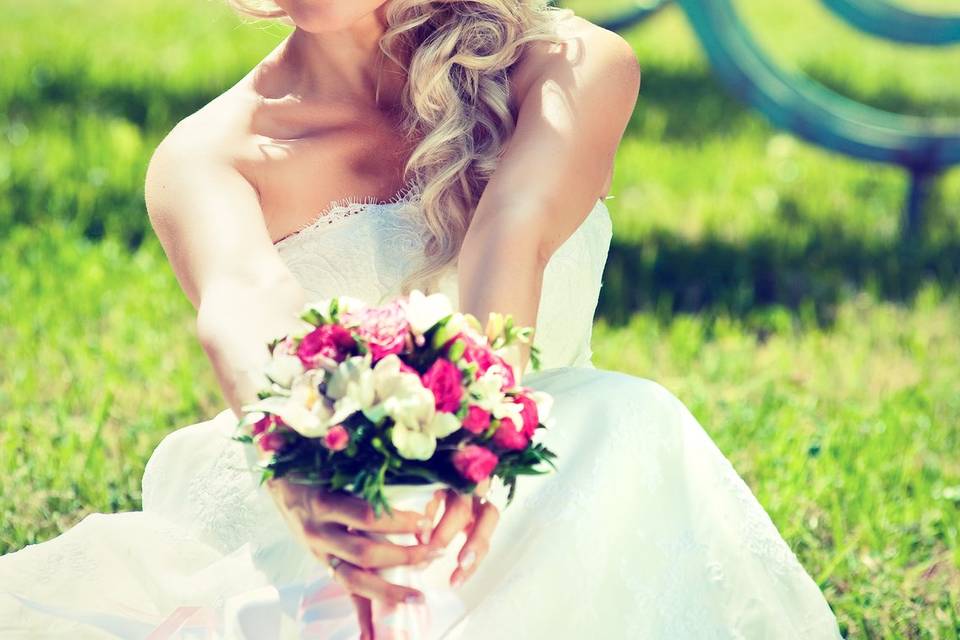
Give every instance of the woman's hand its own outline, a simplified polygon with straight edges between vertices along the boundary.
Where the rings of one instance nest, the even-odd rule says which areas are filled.
[[[371,539],[366,533],[407,533],[417,535],[421,541],[430,533],[432,521],[423,513],[395,510],[391,517],[384,514],[377,518],[370,504],[359,498],[344,494],[325,491],[316,487],[288,482],[281,478],[266,481],[269,491],[294,534],[325,564],[330,565],[330,557],[336,557],[339,561],[331,571],[334,578],[351,594],[364,638],[372,637],[371,600],[382,601],[389,606],[405,602],[422,602],[424,595],[418,590],[388,583],[378,575],[376,569],[408,564],[414,565],[430,561],[443,552],[425,544],[407,546]]]
[[[458,554],[458,565],[449,578],[451,586],[457,587],[471,577],[488,552],[494,531],[499,520],[499,510],[484,498],[490,484],[488,480],[480,484],[474,494],[462,494],[452,489],[437,491],[433,500],[428,507],[427,515],[432,519],[438,507],[444,505],[443,515],[429,536],[429,546],[441,553],[460,531],[465,531],[467,537]]]

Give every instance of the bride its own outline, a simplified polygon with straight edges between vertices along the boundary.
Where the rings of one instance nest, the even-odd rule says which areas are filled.
[[[448,626],[433,625],[430,638],[658,638],[815,639],[840,637],[831,609],[756,500],[684,405],[656,382],[592,367],[589,337],[611,234],[606,200],[616,150],[636,101],[641,74],[631,49],[621,37],[537,0],[232,0],[241,13],[292,23],[294,31],[237,84],[177,125],[157,148],[146,174],[148,214],[186,295],[197,309],[197,333],[218,377],[228,407],[212,419],[174,430],[154,450],[143,475],[143,511],[90,515],[62,535],[0,558],[0,638],[381,638],[371,613],[377,603],[423,598],[417,590],[384,581],[378,568],[431,562],[448,547],[459,563],[448,577],[462,601],[461,613]],[[377,519],[360,500],[272,481],[260,486],[231,434],[241,407],[254,399],[269,339],[288,330],[305,301],[343,294],[378,303],[413,288],[441,291],[478,318],[496,309],[535,327],[544,367],[525,373],[524,384],[553,394],[555,422],[543,439],[559,456],[559,472],[520,480],[516,499],[506,510],[493,489],[484,498],[441,492],[426,513],[399,511]],[[418,544],[406,547],[373,540],[372,532],[416,532]]]

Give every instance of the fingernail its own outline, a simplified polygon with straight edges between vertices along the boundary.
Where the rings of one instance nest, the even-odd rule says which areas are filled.
[[[423,594],[410,594],[405,597],[404,602],[408,604],[423,604],[425,601]]]
[[[476,555],[475,551],[471,549],[472,550],[467,551],[460,562],[460,566],[465,570],[470,568],[476,560]]]
[[[427,557],[432,560],[438,559],[446,554],[446,550],[441,548],[433,548],[428,552]]]

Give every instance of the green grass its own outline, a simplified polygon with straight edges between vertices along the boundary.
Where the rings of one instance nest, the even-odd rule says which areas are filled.
[[[901,171],[828,154],[781,133],[726,96],[712,79],[680,11],[672,9],[627,34],[645,70],[640,102],[619,153],[611,208],[616,229],[594,341],[597,364],[660,381],[685,402],[743,475],[830,600],[848,638],[960,638],[960,333],[960,170],[945,175],[920,236],[905,241],[897,228],[906,181]],[[46,1],[4,4],[4,69],[0,80],[0,403],[0,553],[51,538],[90,512],[137,509],[142,466],[161,437],[176,428],[210,417],[222,407],[214,377],[193,336],[192,310],[177,286],[143,212],[142,176],[150,151],[172,124],[240,78],[285,32],[279,27],[243,26],[217,1]],[[795,3],[739,0],[737,7],[777,61],[873,105],[906,113],[960,116],[960,46],[937,50],[900,47],[864,37],[836,20],[813,0]],[[595,0],[573,3],[586,16],[604,11]],[[944,10],[956,3],[930,0],[912,5]]]

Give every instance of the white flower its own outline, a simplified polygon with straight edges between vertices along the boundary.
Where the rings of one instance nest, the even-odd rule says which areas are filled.
[[[536,405],[540,423],[546,423],[550,416],[552,411],[554,399],[552,395],[542,391],[532,391],[527,393]]]
[[[401,423],[411,428],[422,429],[433,419],[435,411],[435,399],[432,392],[424,387],[416,377],[411,375],[398,376],[397,383],[390,390],[390,394],[383,402],[384,412],[397,423]]]
[[[379,402],[390,396],[395,386],[402,386],[405,384],[410,384],[410,380],[405,382],[404,376],[415,378],[418,383],[420,379],[413,374],[401,371],[401,359],[395,354],[389,354],[377,362],[373,369],[375,394]]]
[[[491,366],[487,371],[471,384],[468,390],[475,402],[474,403],[483,409],[491,412],[502,403],[505,394],[501,391],[504,381],[504,377],[497,366]]]
[[[332,322],[330,308],[333,301],[330,297],[311,302],[306,303],[303,307],[300,315],[302,316],[310,312],[314,313],[326,322]],[[337,296],[338,308],[338,314],[355,312],[368,306],[361,300],[348,296]],[[316,328],[310,325],[310,329]]]
[[[413,290],[408,297],[405,307],[408,322],[413,333],[417,336],[421,336],[443,318],[453,313],[452,305],[445,295],[438,293],[426,296],[420,290]]]
[[[450,340],[459,334],[467,330],[467,323],[464,315],[460,313],[454,313],[444,325],[438,330],[433,338],[433,344],[435,348],[440,348]]]
[[[340,313],[352,313],[363,309],[367,307],[366,303],[359,299],[348,296],[338,296],[338,309]]]
[[[290,397],[273,396],[243,407],[244,412],[260,411],[278,416],[285,424],[304,437],[315,438],[324,436],[332,423],[333,409],[324,397],[319,394],[316,387],[318,378],[313,371],[294,380]]]
[[[443,411],[435,412],[435,415],[426,428],[427,433],[438,439],[445,437],[457,431],[462,426],[460,420],[453,414]]]
[[[289,388],[295,379],[304,373],[304,368],[298,356],[282,352],[284,350],[278,347],[274,352],[265,370],[266,375],[273,381],[281,386]]]
[[[437,439],[450,435],[461,427],[459,419],[451,413],[435,411],[436,400],[432,392],[424,386],[416,374],[400,371],[401,360],[395,355],[390,355],[379,361],[374,369],[374,384],[377,399],[385,412],[394,422],[391,432],[391,439],[401,456],[408,459],[423,460],[429,459],[435,451]]]
[[[399,423],[393,426],[391,430],[391,441],[401,456],[407,459],[416,460],[428,460],[436,450],[436,438],[431,435]]]
[[[354,356],[343,361],[337,367],[330,375],[326,390],[327,396],[334,401],[335,413],[331,419],[333,423],[341,422],[356,412],[372,408],[375,402],[374,373],[370,366],[371,360],[370,353],[363,356]]]
[[[501,420],[506,417],[510,418],[516,426],[523,426],[522,411],[523,407],[521,404],[513,402],[511,398],[505,398],[506,401],[497,404],[491,411],[493,417]]]

